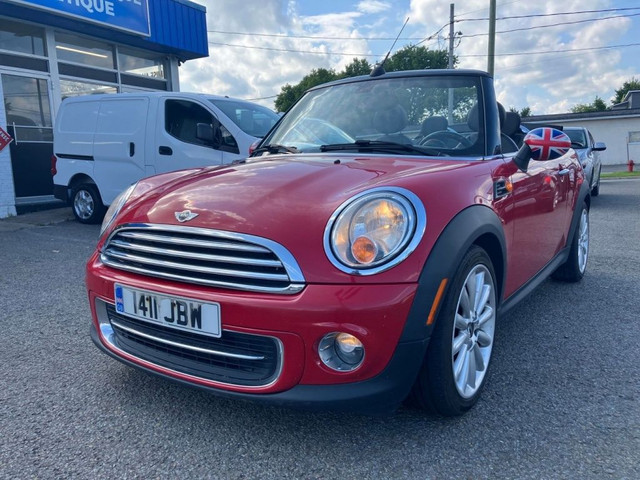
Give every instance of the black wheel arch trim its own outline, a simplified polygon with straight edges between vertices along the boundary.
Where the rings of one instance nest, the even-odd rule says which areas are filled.
[[[458,267],[459,261],[474,243],[484,248],[491,259],[497,279],[498,303],[501,299],[506,275],[506,243],[503,226],[499,217],[491,208],[481,205],[475,205],[466,208],[456,215],[446,226],[436,242],[422,270],[413,303],[400,340],[404,342],[423,340],[429,338],[435,322],[428,326],[427,319],[443,278],[449,279],[443,295],[448,291],[450,281]],[[436,319],[440,304],[435,312]]]

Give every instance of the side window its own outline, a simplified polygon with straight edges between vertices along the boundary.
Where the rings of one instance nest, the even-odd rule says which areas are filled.
[[[591,133],[592,132],[588,132],[589,139],[589,143],[592,148],[595,142],[593,137]]]
[[[222,140],[222,144],[220,150],[232,153],[239,153],[239,148],[237,143],[235,139],[231,133],[227,130],[228,129],[221,124]]]
[[[213,115],[201,105],[188,100],[184,100],[168,99],[165,104],[165,129],[167,133],[179,140],[188,143],[209,147],[211,146],[205,141],[196,137],[198,123],[212,124],[214,119]],[[221,125],[222,133],[222,144],[219,150],[235,153],[239,153],[239,149],[236,141],[227,129]]]

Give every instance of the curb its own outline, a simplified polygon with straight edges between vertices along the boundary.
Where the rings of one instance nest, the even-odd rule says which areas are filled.
[[[74,220],[73,212],[69,206],[64,208],[60,208],[29,213],[6,218],[0,220],[0,232],[15,231],[22,229],[44,226],[56,224]]]

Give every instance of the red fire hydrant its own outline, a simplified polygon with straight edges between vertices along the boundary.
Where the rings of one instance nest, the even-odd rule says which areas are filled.
[[[633,172],[634,165],[635,165],[634,161],[630,159],[628,162],[628,172]]]

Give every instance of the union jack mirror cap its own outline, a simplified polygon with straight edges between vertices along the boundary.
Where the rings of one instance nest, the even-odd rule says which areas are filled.
[[[571,141],[568,135],[561,131],[550,127],[541,127],[530,131],[524,138],[524,142],[528,145],[531,151],[531,159],[540,161],[551,160],[559,158],[566,154],[571,147]]]

